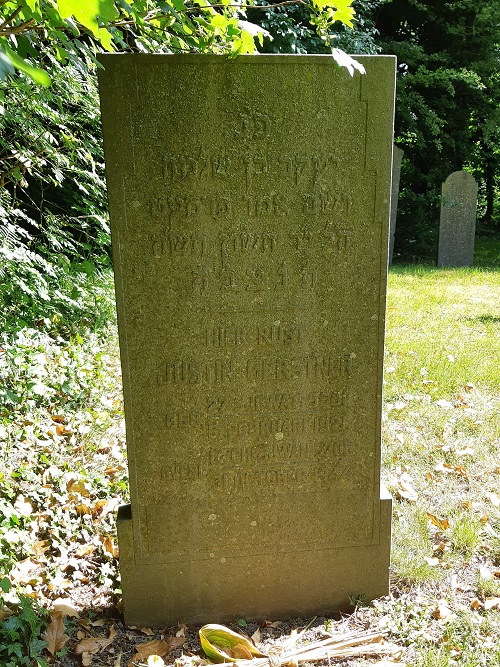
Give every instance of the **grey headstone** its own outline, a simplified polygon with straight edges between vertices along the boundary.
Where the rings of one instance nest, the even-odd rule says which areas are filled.
[[[399,194],[399,189],[401,169],[402,160],[404,155],[404,151],[394,144],[393,151],[392,182],[391,191],[390,233],[389,240],[389,265],[392,265],[393,260],[393,256],[397,214]]]
[[[393,56],[360,57],[368,73],[351,77],[327,56],[245,56],[232,60],[220,56],[103,55],[100,85],[122,363],[132,504],[119,512],[118,528],[125,622],[146,625],[289,617],[349,608],[349,596],[362,594],[369,600],[388,593],[391,500],[380,484],[381,403],[395,67]]]
[[[478,185],[472,175],[464,171],[456,171],[451,174],[442,185],[442,196],[439,235],[438,260],[438,267],[464,267],[473,265],[476,213]]]

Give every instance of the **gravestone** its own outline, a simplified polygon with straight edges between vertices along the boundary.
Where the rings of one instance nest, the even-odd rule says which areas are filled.
[[[442,186],[442,192],[439,237],[438,254],[438,267],[464,267],[473,265],[477,198],[478,186],[472,175],[464,171],[457,171],[450,174]]]
[[[402,160],[404,155],[404,151],[394,144],[393,151],[393,161],[392,174],[391,197],[390,222],[389,249],[389,264],[392,266],[397,215],[399,192],[400,177]]]
[[[377,597],[388,593],[391,500],[380,484],[381,402],[395,67],[393,56],[359,57],[368,73],[351,77],[327,56],[243,56],[230,60],[216,55],[101,55],[100,88],[122,364],[130,480],[131,504],[119,511],[118,530],[125,622],[146,625],[289,617],[349,608],[349,596]]]

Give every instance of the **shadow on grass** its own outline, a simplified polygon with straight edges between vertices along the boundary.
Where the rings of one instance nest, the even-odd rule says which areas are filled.
[[[480,270],[486,272],[495,272],[500,270],[500,239],[496,239],[488,237],[476,237],[474,253],[474,267],[447,268],[437,267],[435,261],[431,258],[427,257],[411,262],[400,262],[396,261],[390,268],[391,272],[401,274],[411,274],[417,277],[423,276],[433,272],[452,271],[469,271]]]

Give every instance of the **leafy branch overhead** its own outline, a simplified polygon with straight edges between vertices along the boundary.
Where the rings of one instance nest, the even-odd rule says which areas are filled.
[[[235,55],[255,52],[255,36],[262,43],[265,30],[245,20],[247,9],[264,9],[292,4],[304,6],[308,9],[311,21],[320,36],[328,43],[328,29],[337,21],[351,27],[354,13],[350,0],[287,0],[269,5],[257,5],[254,0],[243,0],[235,2],[228,0],[213,4],[206,0],[172,0],[168,2],[156,0],[50,0],[0,0],[0,80],[20,70],[38,84],[48,86],[51,82],[50,75],[43,69],[30,63],[39,60],[41,46],[52,46],[60,63],[76,65],[81,58],[89,58],[95,62],[95,55],[99,50],[116,51],[201,52],[224,53]]]

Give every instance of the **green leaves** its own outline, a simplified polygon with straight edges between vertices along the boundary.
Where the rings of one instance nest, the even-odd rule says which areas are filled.
[[[46,71],[40,68],[35,67],[31,65],[10,48],[3,39],[0,43],[0,49],[3,49],[3,54],[0,50],[0,78],[4,78],[9,74],[11,74],[14,67],[22,71],[36,83],[43,86],[48,86],[52,83],[50,77]],[[10,61],[11,65],[9,69],[6,58]]]
[[[74,16],[78,22],[90,30],[95,37],[100,40],[100,27],[97,19],[99,16],[104,23],[109,23],[118,17],[119,13],[115,8],[113,0],[58,0],[57,4],[61,18],[65,19]]]

